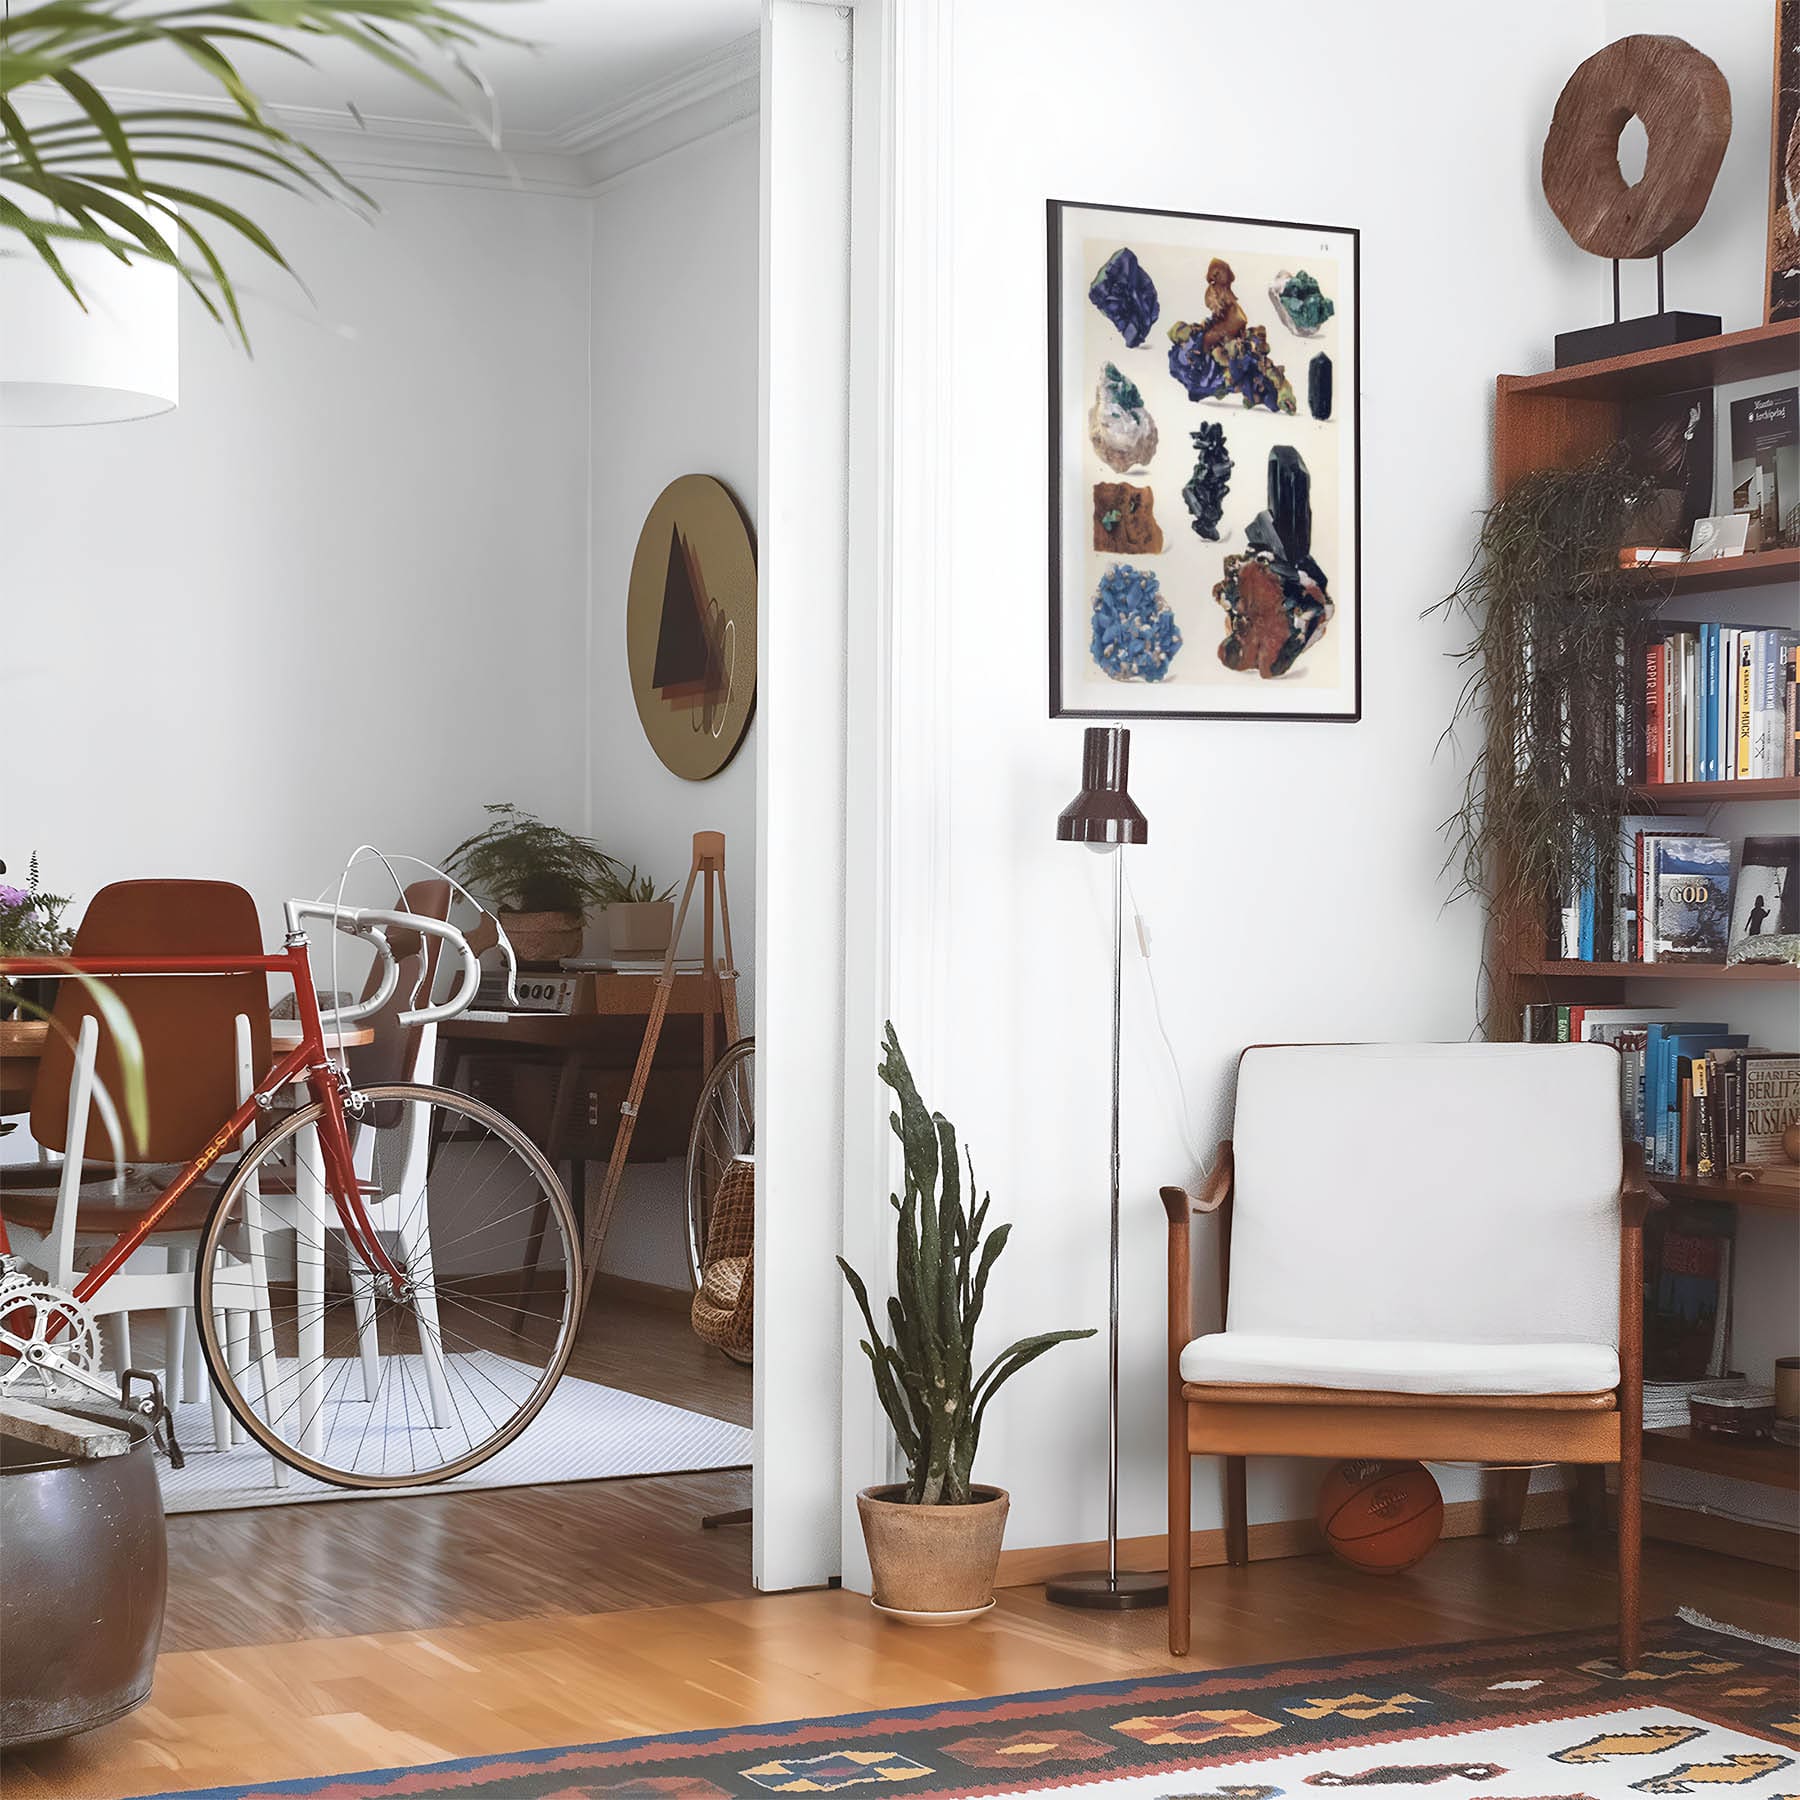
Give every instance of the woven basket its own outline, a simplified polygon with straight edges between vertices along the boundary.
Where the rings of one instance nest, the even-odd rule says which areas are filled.
[[[710,1216],[701,1285],[692,1303],[691,1320],[697,1336],[741,1362],[751,1360],[753,1341],[754,1162],[742,1156],[733,1160],[721,1177]]]

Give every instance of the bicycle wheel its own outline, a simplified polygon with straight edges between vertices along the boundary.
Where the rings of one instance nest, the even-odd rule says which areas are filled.
[[[434,1086],[382,1083],[353,1095],[346,1109],[363,1202],[382,1248],[404,1277],[398,1285],[363,1262],[326,1194],[315,1103],[292,1113],[247,1149],[213,1206],[197,1256],[197,1316],[206,1363],[234,1414],[263,1446],[292,1467],[326,1482],[358,1489],[401,1487],[449,1479],[487,1460],[519,1434],[543,1405],[566,1366],[580,1315],[580,1232],[569,1201],[547,1161],[517,1127],[482,1103]]]
[[[722,1174],[734,1157],[750,1154],[754,1148],[754,1038],[740,1039],[728,1047],[714,1066],[702,1088],[690,1132],[686,1171],[686,1189],[690,1278],[697,1292],[700,1285],[711,1210]]]

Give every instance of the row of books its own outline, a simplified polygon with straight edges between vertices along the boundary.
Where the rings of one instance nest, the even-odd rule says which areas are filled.
[[[1641,778],[1646,785],[1791,777],[1796,774],[1796,707],[1800,689],[1800,632],[1702,623],[1678,627],[1642,647],[1643,705]]]
[[[1800,1052],[1762,1050],[1724,1022],[1675,1019],[1667,1008],[1548,1003],[1524,1008],[1524,1037],[1531,1042],[1598,1042],[1612,1045],[1620,1056],[1621,1112],[1625,1134],[1643,1146],[1648,1171],[1673,1178],[1718,1179],[1735,1167],[1783,1168],[1787,1163],[1781,1137],[1800,1118]]]
[[[1709,834],[1696,816],[1631,814],[1622,819],[1615,865],[1609,881],[1591,875],[1575,883],[1550,922],[1548,954],[1557,959],[1596,962],[1724,962],[1729,952],[1758,938],[1800,931],[1800,836],[1746,838],[1739,856],[1729,841]]]

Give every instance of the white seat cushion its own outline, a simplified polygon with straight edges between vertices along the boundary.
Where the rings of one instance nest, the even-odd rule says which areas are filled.
[[[1530,1342],[1490,1343],[1299,1337],[1229,1331],[1196,1338],[1186,1346],[1179,1361],[1184,1382],[1287,1385],[1404,1393],[1455,1395],[1586,1394],[1614,1390],[1620,1381],[1619,1355],[1611,1345],[1583,1342]]]

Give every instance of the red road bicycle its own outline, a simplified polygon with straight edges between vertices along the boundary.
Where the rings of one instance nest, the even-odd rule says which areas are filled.
[[[575,1338],[582,1290],[579,1224],[551,1166],[523,1132],[488,1106],[446,1088],[405,1081],[356,1088],[327,1048],[327,1023],[369,1017],[394,997],[400,933],[435,935],[460,965],[451,996],[398,1013],[401,1026],[429,1024],[467,1008],[479,979],[479,954],[453,925],[417,914],[289,901],[284,949],[271,954],[0,959],[0,974],[104,977],[271,974],[292,979],[301,1034],[297,1047],[279,1058],[192,1160],[159,1174],[153,1201],[68,1291],[37,1280],[13,1251],[0,1213],[0,1391],[20,1396],[60,1381],[115,1396],[121,1387],[98,1374],[98,1333],[85,1302],[117,1275],[179,1204],[214,1192],[195,1249],[195,1305],[200,1343],[213,1379],[242,1427],[285,1464],[323,1481],[351,1488],[388,1488],[440,1481],[468,1471],[513,1441],[542,1407],[565,1369]],[[384,972],[365,1000],[322,1014],[310,971],[305,919],[322,919],[372,945]],[[306,1103],[283,1112],[283,1094],[300,1084]],[[232,1164],[228,1154],[260,1127]]]

